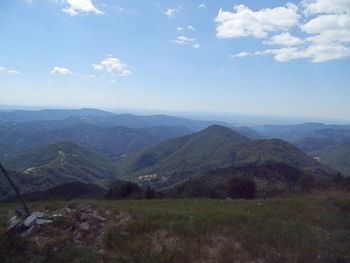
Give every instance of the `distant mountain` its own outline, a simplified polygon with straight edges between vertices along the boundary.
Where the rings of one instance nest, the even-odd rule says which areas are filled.
[[[277,138],[285,140],[289,142],[293,142],[309,137],[325,138],[327,139],[334,140],[340,143],[350,142],[350,125],[328,125],[320,123],[303,123],[305,124],[291,125],[266,125],[254,127],[254,130],[261,134],[270,138]]]
[[[310,153],[316,151],[318,151],[324,148],[329,146],[333,146],[337,144],[335,141],[327,138],[310,137],[306,137],[306,138],[301,139],[294,142],[293,144],[306,153]]]
[[[110,163],[100,156],[71,142],[62,142],[58,143],[34,148],[4,162],[6,168],[29,175],[40,177],[44,177],[53,178],[53,180],[59,180],[60,183],[75,181],[87,182],[88,183],[104,179],[111,179],[115,178],[115,173],[113,168]]]
[[[191,131],[184,127],[156,127],[137,129],[129,128],[120,126],[114,127],[101,128],[93,125],[85,124],[80,124],[68,128],[51,131],[51,134],[55,135],[56,137],[72,141],[80,145],[98,153],[113,161],[119,160],[121,158],[137,151],[145,147],[157,144],[168,139],[185,135],[191,133]]]
[[[0,125],[17,125],[24,122],[34,122],[31,127],[40,126],[44,130],[48,126],[54,129],[61,127],[67,123],[70,125],[85,123],[95,125],[101,127],[123,126],[131,128],[142,128],[160,126],[179,126],[186,127],[194,131],[198,131],[207,127],[213,124],[219,124],[227,126],[231,126],[230,124],[219,121],[210,121],[192,120],[184,118],[170,116],[161,114],[157,115],[143,115],[121,114],[116,114],[109,112],[93,109],[44,109],[46,110],[30,111],[26,110],[6,111],[0,111]]]
[[[311,155],[319,157],[320,162],[325,164],[341,172],[346,176],[350,176],[350,143],[346,144],[342,144],[326,147],[321,149],[321,150],[310,153]]]
[[[108,112],[94,109],[46,109],[42,110],[32,111],[27,110],[5,111],[0,111],[0,123],[23,122],[33,121],[48,120],[62,120],[71,117],[83,117],[90,116],[103,117],[113,115],[113,114]]]
[[[204,130],[194,134],[167,141],[140,151],[133,155],[118,162],[116,166],[120,175],[125,178],[141,181],[152,181],[155,187],[160,188],[168,187],[200,172],[221,167],[236,166],[250,163],[261,164],[269,161],[282,162],[303,169],[307,169],[322,168],[320,164],[294,146],[286,142],[277,139],[265,140],[251,140],[226,127],[217,125],[213,125]]]
[[[6,127],[0,127],[0,153],[1,159],[7,159],[26,149],[37,146],[50,144],[62,141],[71,141],[79,145],[87,148],[98,153],[111,160],[115,161],[126,155],[137,151],[147,146],[151,146],[166,140],[192,133],[192,131],[185,127],[154,127],[138,129],[134,129],[120,126],[114,127],[106,127],[104,128],[85,123],[81,123],[65,127],[54,129],[47,129],[43,128],[41,131],[36,127],[32,127],[33,122]]]

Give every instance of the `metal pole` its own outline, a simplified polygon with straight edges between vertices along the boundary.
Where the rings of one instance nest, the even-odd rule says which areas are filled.
[[[23,197],[14,183],[5,169],[0,162],[0,169],[6,178],[13,189],[17,195],[18,198],[22,204],[25,212],[27,215],[28,217],[30,214],[30,212],[27,206]]]

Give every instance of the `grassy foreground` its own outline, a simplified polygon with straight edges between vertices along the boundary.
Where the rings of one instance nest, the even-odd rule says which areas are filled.
[[[251,200],[196,200],[141,200],[107,201],[98,200],[63,202],[42,202],[29,204],[32,210],[46,210],[51,211],[66,207],[77,208],[88,205],[107,219],[104,227],[100,228],[99,235],[102,231],[102,239],[98,245],[96,239],[91,242],[76,242],[67,228],[72,229],[72,218],[62,218],[55,220],[54,224],[43,227],[33,237],[10,239],[2,233],[0,237],[0,262],[201,262],[331,262],[350,262],[350,194],[329,193],[285,199]],[[3,233],[8,219],[17,204],[0,204],[0,232]]]

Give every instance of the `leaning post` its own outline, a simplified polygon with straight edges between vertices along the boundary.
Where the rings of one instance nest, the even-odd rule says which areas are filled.
[[[4,167],[3,167],[1,163],[0,164],[0,169],[1,171],[4,175],[15,192],[18,198],[22,204],[25,212],[27,215],[28,217],[30,214],[30,212],[27,205],[26,204],[24,199],[20,192],[10,177],[8,173]]]

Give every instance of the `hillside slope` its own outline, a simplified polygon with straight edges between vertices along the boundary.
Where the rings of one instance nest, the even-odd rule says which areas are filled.
[[[346,176],[350,176],[350,143],[347,144],[337,145],[327,147],[319,151],[317,151],[310,154],[320,157],[320,162],[321,162],[341,172]]]
[[[90,151],[71,142],[62,142],[49,145],[37,147],[20,154],[15,157],[4,162],[5,166],[9,169],[18,171],[29,175],[66,178],[66,181],[72,181],[93,182],[98,180],[115,178],[114,170],[110,163],[100,156]]]
[[[214,125],[200,132],[190,135],[167,141],[158,145],[146,149],[118,162],[116,166],[120,175],[125,178],[142,181],[152,179],[158,189],[170,186],[192,176],[197,173],[204,171],[222,167],[234,166],[251,163],[264,163],[268,161],[282,162],[303,169],[313,169],[317,168],[322,169],[321,165],[310,157],[294,146],[286,142],[277,139],[265,140],[251,140],[238,134],[231,129],[216,125]]]

